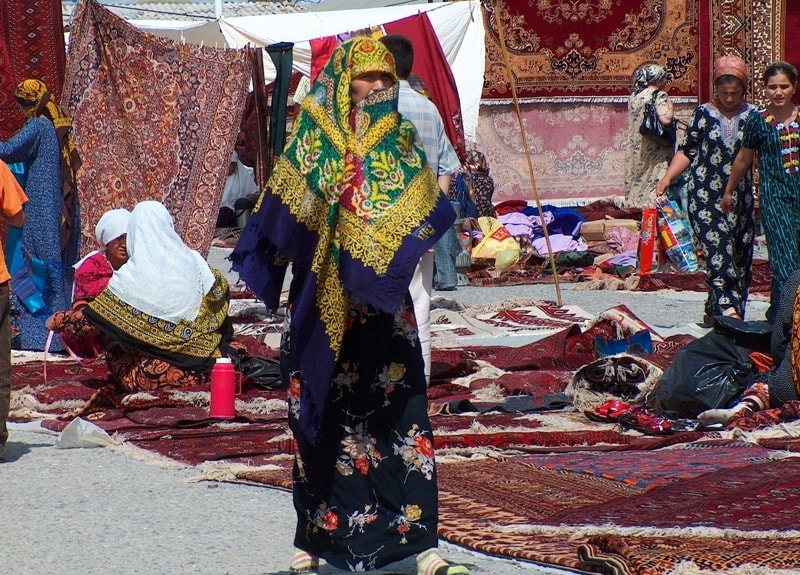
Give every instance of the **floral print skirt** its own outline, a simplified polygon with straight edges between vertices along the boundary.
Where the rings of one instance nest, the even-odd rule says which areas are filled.
[[[366,306],[354,306],[350,313],[347,331],[323,416],[321,437],[315,445],[309,442],[300,429],[298,417],[302,382],[299,371],[292,369],[291,332],[285,329],[281,356],[289,379],[289,423],[297,441],[298,451],[295,458],[293,499],[298,518],[294,546],[319,556],[337,568],[353,571],[373,570],[436,546],[438,505],[432,434],[427,412],[426,379],[410,296],[395,315],[378,312]]]

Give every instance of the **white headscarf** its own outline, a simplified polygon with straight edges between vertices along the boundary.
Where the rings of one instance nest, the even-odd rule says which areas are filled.
[[[95,228],[96,239],[99,245],[105,248],[109,242],[127,233],[128,225],[130,220],[131,214],[127,209],[112,209],[104,213],[99,220]]]
[[[197,251],[189,249],[174,229],[172,217],[163,205],[156,201],[143,201],[136,205],[131,214],[127,235],[128,262],[113,274],[108,286],[112,294],[141,311],[152,316],[176,323],[183,319],[193,321],[197,317],[203,298],[215,284],[215,278],[204,258]]]
[[[125,209],[113,209],[107,211],[102,215],[95,228],[95,236],[98,243],[101,247],[99,250],[95,250],[89,253],[72,266],[76,270],[88,259],[101,251],[105,251],[108,243],[124,234],[126,234],[131,215],[129,211]]]
[[[242,163],[238,158],[238,154],[234,151],[232,154],[231,163],[236,163],[236,169],[233,174],[228,176],[226,182],[220,206],[234,209],[234,204],[236,200],[251,194],[258,194],[259,190],[253,175],[253,170]]]

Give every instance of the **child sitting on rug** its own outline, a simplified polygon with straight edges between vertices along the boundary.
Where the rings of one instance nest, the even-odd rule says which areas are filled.
[[[90,253],[75,264],[72,299],[72,310],[80,309],[95,299],[108,284],[114,272],[127,262],[128,258],[126,243],[128,225],[131,213],[125,209],[113,209],[104,213],[95,227],[95,237],[101,248]],[[62,342],[69,351],[80,360],[89,363],[103,353],[103,348],[98,337],[78,337],[65,333],[61,337]]]

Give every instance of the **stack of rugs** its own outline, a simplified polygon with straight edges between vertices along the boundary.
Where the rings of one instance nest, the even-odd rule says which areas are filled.
[[[690,430],[650,436],[611,422],[592,421],[572,403],[567,387],[598,358],[595,341],[615,336],[610,317],[640,322],[624,305],[593,318],[578,308],[561,308],[549,302],[513,302],[502,306],[435,311],[429,411],[434,428],[440,493],[440,537],[483,553],[592,573],[656,575],[703,573],[778,573],[800,565],[800,532],[796,526],[800,510],[800,406],[784,406],[782,424],[762,429]],[[266,390],[246,381],[232,420],[210,419],[208,387],[122,396],[116,404],[87,418],[112,436],[111,449],[134,451],[153,460],[197,467],[202,479],[290,489],[294,442],[288,429],[285,392]],[[41,360],[18,363],[13,370],[12,421],[39,421],[46,429],[61,431],[70,423],[61,416],[75,409],[108,381],[103,362],[84,365],[65,360],[48,363],[46,381]],[[240,297],[232,303],[237,338],[254,356],[275,357],[281,319],[267,316],[257,301]],[[680,349],[695,338],[687,333],[663,337],[652,331],[652,354],[633,358],[654,375],[666,369]],[[518,335],[528,341],[515,347],[485,344],[485,338],[503,333],[503,342]],[[451,344],[461,332],[461,345]]]

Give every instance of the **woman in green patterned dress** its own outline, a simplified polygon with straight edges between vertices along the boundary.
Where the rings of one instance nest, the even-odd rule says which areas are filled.
[[[791,64],[781,61],[769,65],[761,77],[769,103],[765,109],[750,114],[743,128],[742,145],[734,161],[722,200],[722,210],[728,213],[734,210],[734,191],[751,166],[757,151],[759,172],[759,196],[761,215],[773,275],[767,321],[774,321],[783,285],[791,274],[800,267],[800,126],[797,107],[792,102],[798,79],[797,69]]]

